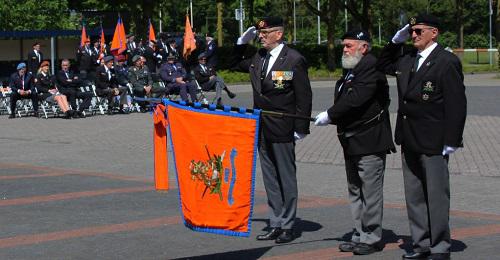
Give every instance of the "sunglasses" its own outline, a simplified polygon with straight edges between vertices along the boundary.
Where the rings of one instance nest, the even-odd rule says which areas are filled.
[[[409,31],[410,35],[414,34],[413,33],[414,31],[417,35],[421,35],[423,31],[423,30],[428,29],[434,29],[434,27],[426,27],[422,28],[414,28],[416,29],[410,28]]]
[[[278,31],[278,29],[273,29],[275,30],[259,30],[258,33],[263,34],[261,35],[266,36],[273,32]]]

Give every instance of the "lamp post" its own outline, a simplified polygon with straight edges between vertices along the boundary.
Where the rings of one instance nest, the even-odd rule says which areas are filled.
[[[489,63],[491,67],[493,63],[492,54],[492,17],[493,13],[492,4],[492,0],[489,0],[489,51],[488,49],[489,57]]]
[[[320,17],[318,14],[317,19],[317,33],[318,45],[322,44],[321,43],[320,28]],[[317,3],[317,10],[320,11],[320,0],[318,0]]]

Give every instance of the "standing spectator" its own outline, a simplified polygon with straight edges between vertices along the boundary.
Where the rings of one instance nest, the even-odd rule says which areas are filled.
[[[16,103],[20,99],[31,99],[34,110],[34,116],[38,118],[38,100],[34,83],[34,78],[31,73],[26,73],[26,63],[19,63],[17,67],[17,72],[13,73],[10,78],[9,85],[12,92],[10,98],[10,102],[11,114],[8,118],[15,118]]]
[[[133,34],[129,34],[125,37],[127,38],[126,49],[126,54],[128,58],[128,63],[129,65],[132,64],[132,59],[136,52],[137,47],[135,41],[135,37]]]
[[[88,92],[82,92],[80,89],[82,82],[70,69],[70,61],[67,59],[63,59],[61,63],[61,70],[57,73],[56,77],[57,83],[59,87],[59,91],[66,96],[71,105],[72,109],[76,111],[73,115],[74,118],[81,117],[79,118],[84,118],[85,116],[83,113],[84,110],[89,108],[93,95],[92,93]],[[79,107],[77,106],[76,99],[83,99]]]
[[[197,87],[193,82],[189,82],[187,76],[186,70],[182,67],[181,63],[176,63],[176,58],[173,53],[169,53],[169,55],[167,58],[167,63],[163,64],[160,69],[160,76],[162,80],[166,83],[167,93],[179,92],[182,100],[184,101],[188,101],[188,92],[192,102],[197,102],[196,91]]]
[[[37,72],[40,64],[43,60],[43,54],[40,50],[40,43],[36,41],[33,45],[33,50],[28,53],[27,60],[27,68],[29,73],[35,76]]]
[[[399,104],[394,141],[402,147],[401,153],[407,211],[413,243],[413,251],[403,255],[403,259],[450,259],[451,240],[449,223],[450,191],[448,162],[450,155],[463,145],[463,133],[466,117],[466,99],[461,62],[455,55],[447,51],[437,42],[440,31],[438,18],[429,14],[423,14],[410,19],[410,23],[396,33],[389,44],[385,46],[380,55],[377,66],[381,71],[397,77]],[[409,52],[402,52],[403,45],[411,37],[414,48]]]
[[[212,68],[217,68],[217,64],[218,60],[217,55],[217,46],[213,38],[207,35],[206,38],[206,47],[205,51],[207,58],[207,66],[214,67]]]
[[[146,47],[145,45],[143,56],[146,60],[145,66],[149,69],[147,70],[151,73],[156,73],[157,69],[158,60],[157,59],[154,48],[154,42],[150,41],[148,41],[148,45]]]
[[[237,41],[235,52],[236,69],[249,73],[253,90],[254,107],[259,109],[296,114],[310,118],[312,106],[312,92],[308,76],[306,60],[301,54],[283,43],[284,30],[283,21],[280,17],[269,17],[259,21],[257,30],[252,25]],[[297,209],[298,193],[295,158],[295,141],[305,138],[309,131],[309,121],[285,117],[262,116],[262,128],[259,145],[259,155],[261,163],[263,179],[268,200],[269,212],[269,232],[257,236],[257,240],[273,240],[277,243],[286,243],[296,239],[293,230]],[[248,43],[255,38],[257,32],[263,47],[255,55],[245,59],[244,54]]]
[[[103,58],[104,65],[98,66],[96,73],[96,95],[101,96],[107,97],[108,103],[108,115],[113,115],[113,109],[116,105],[115,104],[115,96],[120,96],[120,104],[119,113],[123,114],[128,112],[123,110],[123,106],[127,104],[127,87],[118,85],[117,79],[113,68],[114,58],[113,56],[107,56]]]
[[[349,241],[340,244],[339,249],[344,252],[352,252],[357,255],[365,255],[374,253],[383,249],[382,234],[383,202],[383,190],[386,154],[395,149],[393,144],[388,109],[390,101],[389,96],[389,87],[385,75],[375,69],[376,58],[370,51],[370,38],[367,32],[359,30],[354,30],[346,33],[342,38],[343,49],[342,64],[344,71],[344,76],[335,84],[334,104],[326,111],[319,114],[316,118],[315,125],[326,125],[330,123],[337,125],[337,135],[343,148],[351,213],[354,224],[354,231]]]
[[[73,112],[68,105],[67,97],[59,92],[56,86],[53,78],[49,71],[49,65],[50,65],[48,61],[43,61],[41,64],[35,79],[35,86],[38,94],[39,100],[44,100],[50,103],[57,103],[59,107],[64,114],[63,118],[68,119],[72,118]]]
[[[92,69],[94,63],[93,61],[94,57],[90,44],[90,40],[86,39],[88,40],[85,40],[84,46],[82,46],[77,49],[77,53],[76,58],[79,65],[79,68],[81,80],[85,80],[89,79],[89,74]]]
[[[236,95],[232,92],[231,92],[225,84],[223,79],[217,75],[215,68],[211,66],[207,65],[207,57],[205,51],[198,56],[199,65],[193,69],[195,78],[200,85],[203,91],[207,91],[215,89],[216,90],[216,94],[215,98],[217,105],[222,105],[222,100],[221,95],[223,89],[232,100]]]
[[[171,54],[175,56],[176,60],[178,60],[180,59],[180,55],[177,48],[177,44],[175,38],[171,38],[167,40],[169,41],[168,42],[167,49],[168,47],[168,52],[169,56]]]

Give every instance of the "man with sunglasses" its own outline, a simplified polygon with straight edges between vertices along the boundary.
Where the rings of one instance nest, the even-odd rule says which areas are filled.
[[[461,61],[437,43],[439,32],[439,20],[430,14],[421,14],[415,18],[411,18],[410,23],[396,33],[389,44],[383,49],[377,64],[378,69],[397,78],[399,105],[395,134],[395,142],[402,146],[402,163],[407,209],[413,243],[413,251],[403,255],[403,259],[450,259],[450,251],[451,243],[449,223],[450,192],[448,162],[450,154],[463,146],[462,139],[466,116],[466,100]],[[411,37],[414,48],[407,52],[402,51],[403,44]]]
[[[278,17],[269,17],[261,20],[254,26],[247,29],[238,40],[235,49],[235,69],[240,71],[249,73],[253,90],[254,107],[259,109],[300,115],[306,117],[310,117],[312,106],[312,92],[308,76],[306,60],[301,54],[283,43],[284,31],[283,20]],[[295,158],[295,141],[304,138],[309,132],[309,121],[296,119],[288,117],[279,117],[263,116],[261,120],[261,128],[259,147],[259,154],[264,184],[267,194],[269,210],[269,232],[258,236],[256,240],[273,240],[277,243],[286,243],[296,239],[293,229],[297,208],[298,195]],[[244,57],[245,50],[249,42],[254,39],[257,35],[262,47],[258,52],[249,58]]]

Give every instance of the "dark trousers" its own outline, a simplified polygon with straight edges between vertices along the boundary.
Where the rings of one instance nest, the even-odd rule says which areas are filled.
[[[31,94],[23,96],[18,93],[13,91],[11,94],[10,99],[10,103],[11,113],[14,114],[15,114],[16,104],[17,101],[21,99],[31,99],[32,101],[33,107],[35,112],[39,111],[38,110],[38,99],[37,94],[32,92]]]
[[[171,94],[172,93],[179,93],[180,96],[183,101],[188,101],[188,92],[192,102],[196,102],[197,101],[196,92],[197,88],[195,84],[192,82],[186,82],[185,84],[181,83],[171,83],[167,84],[167,93]]]
[[[269,142],[261,133],[261,138],[259,148],[259,154],[262,170],[263,180],[268,200],[268,205],[270,210],[269,215],[269,223],[270,227],[280,227],[283,229],[292,229],[294,224],[297,208],[298,192],[296,175],[295,154],[295,142],[283,143],[275,143]]]
[[[73,110],[76,110],[77,106],[76,101],[76,99],[80,99],[83,101],[80,105],[78,111],[82,111],[86,109],[90,106],[93,95],[92,93],[88,92],[83,92],[74,88],[60,88],[60,92],[66,96]]]
[[[449,222],[450,194],[448,163],[448,156],[436,155],[428,155],[416,153],[407,149],[403,145],[402,154],[402,162],[407,210],[414,251],[417,252],[429,251],[432,253],[449,253],[451,245]]]
[[[115,101],[114,88],[109,88],[105,89],[96,89],[96,92],[98,96],[107,98],[110,109],[111,108],[116,106]],[[127,96],[128,88],[126,87],[118,87],[119,94],[120,98],[120,106],[122,106],[127,103]]]
[[[215,89],[216,93],[215,100],[219,100],[221,97],[222,90],[226,88],[226,86],[222,78],[217,76],[215,76],[215,77],[209,80],[209,81],[202,84],[201,85],[202,90],[207,91],[209,91]]]

